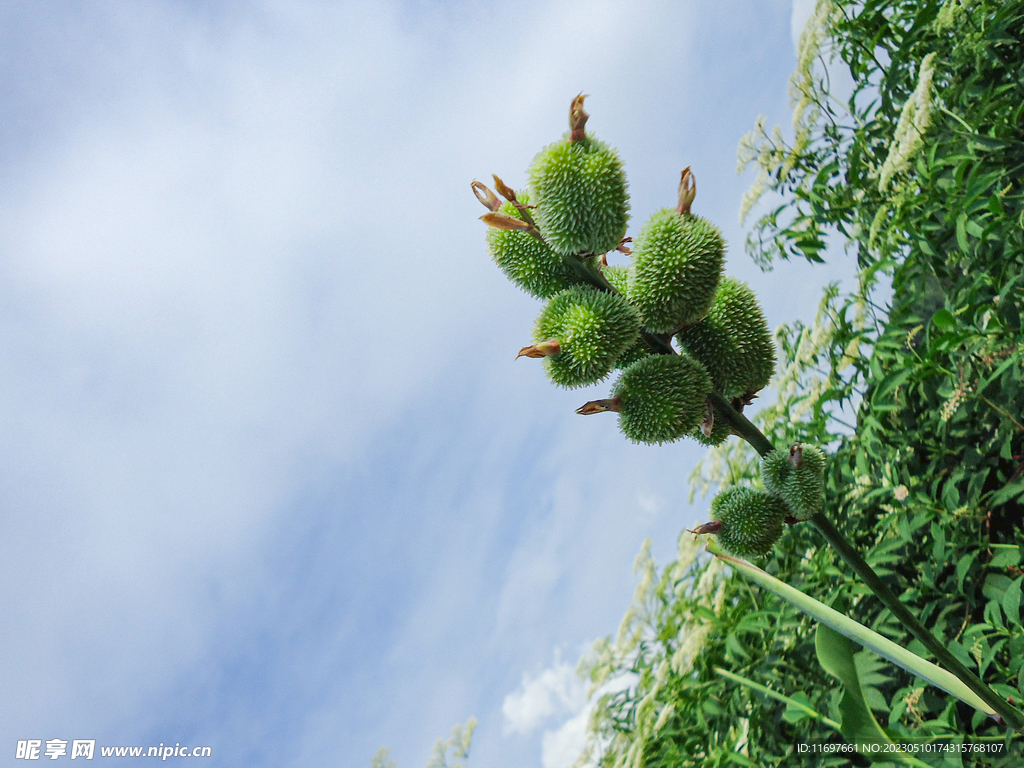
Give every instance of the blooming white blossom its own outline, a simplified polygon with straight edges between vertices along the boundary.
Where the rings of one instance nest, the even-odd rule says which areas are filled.
[[[927,55],[921,63],[916,87],[913,93],[905,102],[898,121],[888,155],[879,174],[879,190],[883,192],[888,188],[894,176],[908,169],[911,160],[923,144],[923,135],[931,124],[932,110],[931,86],[934,73],[934,62],[936,54],[934,52]]]

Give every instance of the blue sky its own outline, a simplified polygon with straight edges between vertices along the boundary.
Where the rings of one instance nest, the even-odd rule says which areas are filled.
[[[673,202],[680,169],[691,164],[699,184],[695,210],[719,223],[731,245],[726,269],[759,291],[771,324],[813,316],[822,283],[844,276],[849,267],[784,265],[763,277],[744,255],[736,211],[751,177],[735,174],[735,145],[760,113],[787,125],[786,80],[795,62],[791,31],[806,2],[746,0],[639,2],[407,3],[84,3],[76,6],[0,4],[0,455],[0,763],[13,758],[17,739],[95,738],[98,744],[205,744],[213,747],[212,766],[367,765],[378,746],[388,745],[401,768],[425,764],[434,739],[473,714],[480,719],[471,764],[558,766],[583,702],[568,672],[595,637],[614,632],[633,591],[632,560],[647,536],[660,563],[672,557],[678,531],[705,516],[706,502],[687,505],[687,474],[702,452],[696,444],[633,446],[618,435],[614,417],[581,419],[572,410],[608,388],[568,392],[549,386],[537,361],[513,360],[539,308],[490,264],[470,182],[497,173],[517,188],[534,153],[563,134],[570,99],[585,90],[592,131],[619,149],[630,180],[634,235],[648,214]]]

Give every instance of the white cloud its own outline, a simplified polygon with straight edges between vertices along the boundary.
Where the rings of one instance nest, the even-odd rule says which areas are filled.
[[[557,653],[555,663],[535,677],[524,674],[520,688],[506,696],[502,708],[505,718],[503,729],[505,734],[530,734],[553,716],[577,712],[586,704],[586,698],[583,684],[576,674],[574,666],[567,662],[561,662]]]
[[[586,744],[588,732],[588,727],[593,707],[588,705],[577,714],[563,723],[557,730],[546,730],[543,736],[541,757],[543,768],[567,768],[575,763],[580,756]]]

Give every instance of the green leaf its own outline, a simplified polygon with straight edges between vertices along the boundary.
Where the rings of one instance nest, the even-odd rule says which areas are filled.
[[[838,731],[840,727],[839,723],[824,716],[811,706],[810,700],[804,692],[797,692],[791,697],[787,696],[761,684],[720,667],[714,667],[716,673],[761,693],[768,697],[786,704],[786,708],[783,716],[788,722],[795,723],[809,717],[819,721]]]
[[[966,223],[967,217],[966,213],[961,213],[957,219],[956,224],[956,234],[958,246],[963,253],[969,254],[970,250],[968,236],[966,230]]]
[[[945,548],[946,544],[945,529],[937,523],[933,522],[931,525],[931,531],[933,539],[933,559],[937,562],[943,562],[945,559]]]
[[[993,507],[999,506],[1024,493],[1024,475],[1021,478],[1011,483],[1006,484],[1002,488],[995,492],[989,500],[989,505]]]
[[[1002,601],[1002,606],[1008,621],[1019,626],[1021,625],[1020,616],[1020,609],[1022,593],[1022,580],[1024,580],[1024,576],[1018,578],[1007,588]]]
[[[822,623],[818,625],[815,637],[815,647],[818,659],[824,670],[841,681],[845,689],[839,707],[841,722],[840,730],[847,742],[860,746],[869,745],[868,749],[858,749],[862,754],[875,755],[889,759],[896,758],[907,764],[918,766],[928,765],[910,755],[898,755],[892,752],[886,752],[894,743],[877,722],[863,695],[852,643],[845,637]]]
[[[1005,568],[1019,565],[1021,561],[1021,556],[1020,547],[1015,544],[992,544],[993,556],[989,564],[989,568]]]
[[[991,715],[995,711],[955,675],[922,658],[865,626],[779,580],[745,560],[726,555],[712,549],[715,555],[751,580],[790,603],[808,615],[892,662],[979,710]],[[987,584],[995,574],[990,574]]]
[[[932,316],[931,321],[940,331],[945,332],[952,330],[955,326],[955,317],[948,309],[940,309]]]
[[[956,575],[959,591],[963,592],[963,583],[966,575],[970,569],[977,554],[976,551],[965,555],[960,558],[956,567]]]

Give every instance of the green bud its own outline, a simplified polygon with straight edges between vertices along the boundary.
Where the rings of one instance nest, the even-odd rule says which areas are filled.
[[[822,510],[824,503],[824,477],[825,455],[820,449],[812,445],[796,443],[787,451],[774,451],[761,459],[761,479],[767,491],[782,498],[788,506],[791,514],[798,520],[806,520]]]
[[[647,329],[656,333],[668,333],[698,322],[706,315],[712,304],[721,275],[724,258],[724,242],[718,229],[706,219],[667,208],[654,214],[636,237],[629,291],[630,300],[642,314]]]
[[[554,252],[564,255],[587,253],[601,254],[615,249],[625,236],[628,220],[629,203],[626,180],[622,164],[615,150],[584,131],[578,121],[563,139],[548,146],[535,157],[529,171],[529,189],[536,205],[533,215],[544,238]],[[578,97],[574,104],[578,102],[582,111],[582,98]]]
[[[630,365],[622,374],[612,389],[614,407],[604,409],[618,411],[620,429],[632,442],[654,444],[678,440],[690,432],[703,420],[710,380],[700,363],[684,355],[650,355]]]
[[[712,502],[711,518],[721,525],[715,534],[722,547],[732,555],[747,559],[756,559],[768,554],[782,533],[787,510],[783,501],[770,493],[746,487],[733,486],[720,493]]]
[[[545,355],[545,365],[548,376],[557,384],[571,388],[597,383],[608,375],[623,352],[637,340],[640,328],[640,316],[622,296],[598,290],[588,286],[574,286],[556,294],[542,311],[535,324],[534,337],[538,342],[557,341],[557,352]]]
[[[511,281],[536,298],[545,299],[566,288],[582,281],[575,271],[565,263],[562,257],[555,253],[542,241],[527,231],[490,228],[487,233],[488,249],[494,261]],[[504,202],[497,212],[522,221],[522,215],[511,202]],[[522,203],[527,201],[526,193],[519,193],[516,199]]]
[[[711,376],[715,390],[727,399],[754,394],[766,385],[774,372],[775,357],[774,344],[762,311],[753,292],[743,281],[730,277],[724,277],[719,284],[714,301],[706,317],[698,323],[682,330],[677,336],[679,343],[692,355],[703,363]]]

